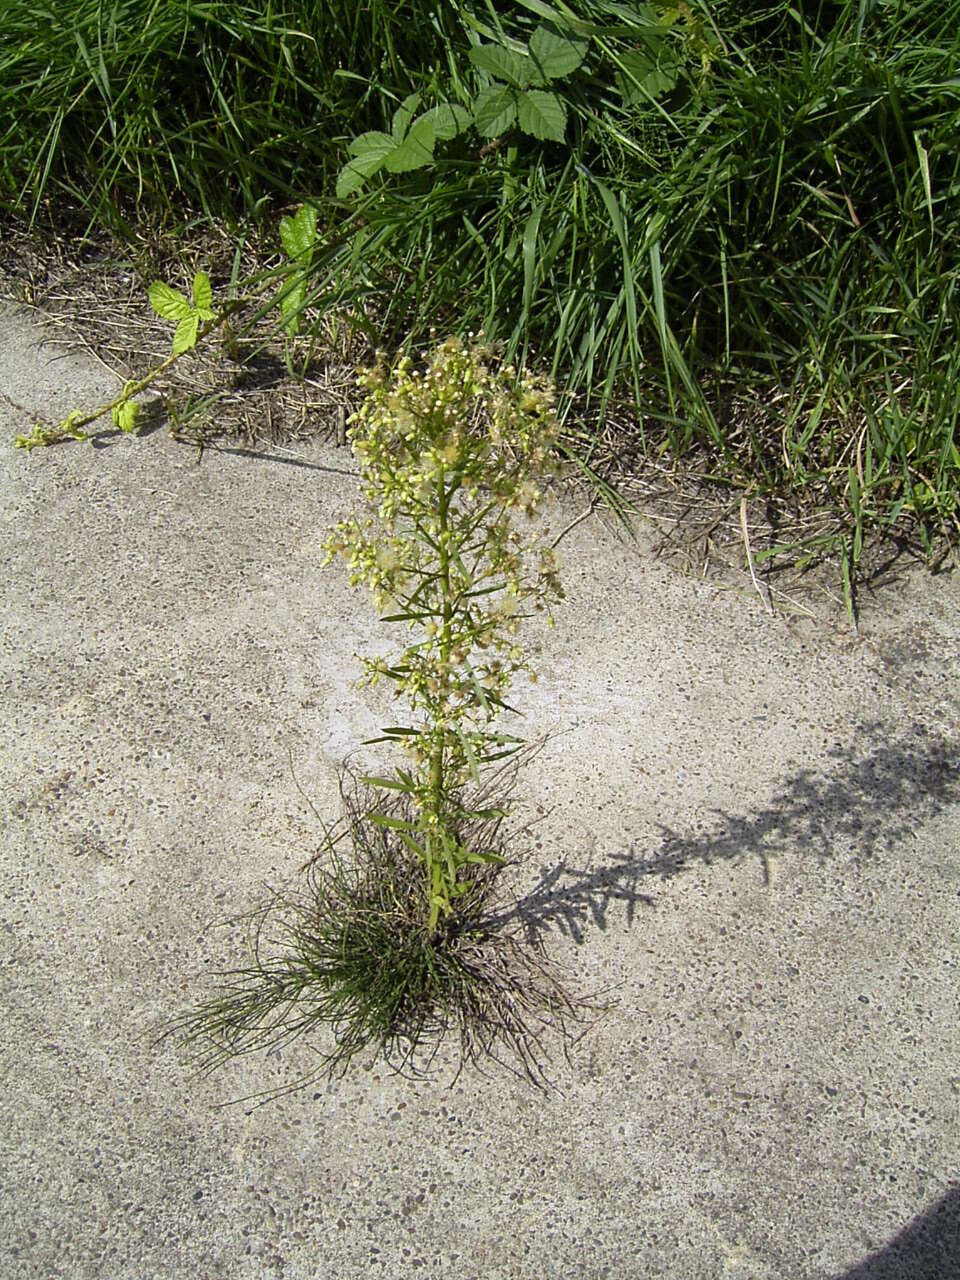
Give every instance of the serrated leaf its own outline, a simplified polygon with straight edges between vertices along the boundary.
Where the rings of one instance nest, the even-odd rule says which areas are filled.
[[[336,185],[336,196],[343,198],[358,190],[367,178],[374,175],[383,165],[388,155],[396,149],[396,144],[390,135],[377,131],[372,131],[359,136],[351,142],[349,149],[353,158],[340,171]]]
[[[430,163],[433,159],[435,143],[435,133],[433,123],[426,115],[419,118],[411,127],[402,143],[385,158],[384,166],[389,173],[401,173],[414,170]]]
[[[280,298],[280,307],[283,318],[283,326],[289,337],[295,336],[299,331],[299,314],[303,304],[304,294],[304,287],[302,282]]]
[[[474,104],[474,119],[477,130],[483,137],[496,137],[507,131],[517,118],[517,95],[513,89],[500,85],[492,85],[480,91]]]
[[[519,88],[528,82],[534,68],[529,58],[499,45],[482,45],[470,48],[469,56],[474,65],[499,79]]]
[[[387,133],[380,131],[370,131],[359,135],[350,142],[348,150],[351,156],[357,158],[378,155],[382,158],[396,147],[395,140]]]
[[[565,107],[555,94],[539,90],[530,90],[520,95],[518,107],[518,121],[522,130],[540,140],[564,141],[567,121]]]
[[[186,297],[162,281],[157,281],[149,286],[148,293],[149,300],[155,312],[162,318],[169,321],[181,321],[192,313],[192,309]]]
[[[112,419],[115,426],[122,432],[129,433],[135,429],[136,418],[140,407],[138,403],[131,399],[122,404],[114,406],[112,413]]]
[[[281,219],[279,229],[282,245],[288,257],[292,260],[304,259],[308,262],[315,244],[317,217],[316,210],[312,205],[303,204],[293,217],[285,217]]]
[[[438,105],[426,114],[433,123],[436,141],[447,141],[452,139],[469,127],[473,119],[472,115],[466,108],[459,104],[446,102]]]
[[[548,24],[541,24],[532,35],[529,45],[530,57],[539,75],[547,81],[563,77],[575,70],[582,62],[589,46],[589,40],[564,35]]]
[[[420,93],[414,92],[406,98],[394,114],[392,121],[392,131],[394,142],[399,143],[403,141],[420,101]]]
[[[214,318],[214,313],[212,309],[212,288],[208,274],[204,272],[197,272],[192,283],[192,294],[195,308],[203,320],[209,320]]]
[[[352,194],[361,188],[369,175],[355,160],[351,160],[343,167],[338,175],[335,190],[336,196],[342,199]]]
[[[174,334],[172,349],[174,355],[179,355],[195,346],[199,324],[199,313],[190,309],[187,315],[179,320]]]
[[[618,73],[617,82],[625,107],[644,103],[672,90],[677,83],[679,63],[674,53],[663,44],[658,42],[641,49],[628,50],[620,56],[626,74]]]

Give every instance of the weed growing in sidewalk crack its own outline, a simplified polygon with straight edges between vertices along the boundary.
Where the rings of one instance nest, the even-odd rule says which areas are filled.
[[[200,1067],[213,1068],[238,1055],[286,1044],[323,1026],[333,1032],[333,1048],[319,1049],[319,1075],[345,1068],[358,1051],[372,1049],[401,1070],[417,1071],[430,1062],[446,1030],[457,1030],[461,1061],[502,1060],[541,1086],[547,1081],[544,1032],[552,1026],[566,1046],[568,1024],[590,1006],[567,995],[558,973],[535,944],[497,928],[490,908],[499,877],[510,860],[506,803],[522,757],[522,741],[496,727],[514,676],[530,667],[518,640],[521,622],[563,598],[554,554],[514,526],[515,516],[531,517],[540,503],[556,428],[551,389],[539,379],[495,366],[490,350],[450,339],[435,348],[422,370],[407,359],[364,375],[368,398],[352,421],[351,441],[372,513],[337,524],[326,543],[328,561],[344,556],[354,584],[370,587],[384,622],[403,626],[412,640],[397,658],[366,660],[364,683],[391,681],[410,709],[410,723],[385,728],[375,742],[394,744],[406,758],[391,774],[363,776],[344,798],[346,818],[338,829],[328,829],[301,893],[275,893],[253,917],[250,965],[227,974],[224,989],[168,1029],[197,1051]]]

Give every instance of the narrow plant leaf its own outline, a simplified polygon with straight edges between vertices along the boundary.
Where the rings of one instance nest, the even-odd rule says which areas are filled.
[[[399,837],[421,862],[425,861],[425,851],[421,845],[417,842],[409,832],[405,831],[399,831]]]
[[[463,859],[464,862],[474,864],[488,864],[504,866],[507,865],[507,860],[503,856],[490,852],[472,852],[465,855]]]
[[[386,789],[406,793],[412,790],[411,786],[397,780],[381,776],[371,775],[360,776],[360,782],[381,789]]]
[[[519,54],[500,45],[482,45],[469,49],[469,57],[475,66],[500,80],[504,81],[516,88],[521,88],[528,82],[535,68],[529,57]]]
[[[523,130],[539,140],[564,142],[566,127],[566,110],[562,102],[555,94],[539,90],[530,90],[519,95],[518,110],[518,123]]]
[[[549,24],[541,24],[533,34],[529,44],[530,58],[540,77],[547,81],[565,77],[579,67],[585,57],[589,44],[587,40],[561,34],[556,28]]]
[[[480,91],[474,105],[474,117],[477,130],[483,137],[496,137],[506,132],[513,124],[517,117],[517,96],[513,89],[501,85],[492,85]]]
[[[178,322],[188,317],[193,313],[189,302],[185,296],[162,281],[156,281],[148,288],[148,298],[155,312],[164,320]]]
[[[366,816],[378,826],[392,830],[403,831],[411,831],[415,830],[414,826],[410,822],[388,815],[376,812],[370,812]]]

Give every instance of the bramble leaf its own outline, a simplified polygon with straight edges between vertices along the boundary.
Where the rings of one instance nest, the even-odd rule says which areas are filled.
[[[335,193],[338,198],[342,199],[352,194],[361,188],[369,174],[354,160],[350,160],[339,172],[335,188]],[[379,164],[370,169],[370,173],[375,172]]]
[[[679,63],[675,54],[662,43],[657,42],[638,49],[629,50],[620,56],[625,73],[617,74],[617,84],[625,106],[639,105],[672,90],[678,81]]]
[[[496,137],[507,131],[517,118],[517,96],[514,90],[502,85],[492,85],[480,91],[474,104],[475,124],[478,131],[484,137]]]
[[[419,93],[415,92],[406,97],[394,114],[392,122],[392,133],[395,143],[401,143],[406,135],[407,130],[419,104],[420,97]]]
[[[415,121],[401,144],[385,158],[384,166],[389,173],[401,173],[411,171],[429,164],[433,158],[435,142],[435,135],[433,123],[427,114]]]
[[[518,109],[518,121],[521,128],[527,133],[540,140],[564,141],[566,126],[566,111],[564,105],[555,94],[539,90],[531,90],[520,95]]]
[[[172,350],[174,355],[179,355],[192,348],[196,342],[199,325],[199,313],[191,309],[188,314],[179,320],[174,334]]]
[[[395,146],[395,140],[390,135],[380,131],[369,131],[355,137],[349,145],[348,150],[351,156],[357,158],[379,155],[382,160]]]
[[[499,45],[482,45],[469,49],[469,56],[474,65],[497,78],[519,88],[528,83],[534,68],[530,58]]]
[[[129,400],[124,403],[113,407],[112,412],[112,419],[115,426],[122,432],[131,433],[135,428],[136,419],[140,406],[136,401]]]
[[[470,112],[460,104],[444,102],[438,105],[426,114],[432,121],[437,141],[447,141],[452,139],[469,127],[472,122],[472,117]]]
[[[192,283],[192,294],[195,307],[201,318],[206,321],[214,319],[214,312],[212,308],[212,290],[209,276],[204,272],[197,272]]]
[[[192,309],[188,300],[178,291],[161,281],[156,281],[148,288],[148,298],[155,312],[164,320],[180,322],[192,313]]]
[[[359,136],[350,143],[349,151],[353,158],[341,169],[336,185],[336,194],[338,198],[343,198],[358,190],[367,178],[376,173],[383,165],[388,155],[396,149],[396,144],[390,136],[378,131],[370,131]]]
[[[582,63],[589,45],[589,40],[560,34],[556,29],[543,23],[532,35],[529,46],[531,60],[540,76],[547,81],[563,77],[575,70]]]

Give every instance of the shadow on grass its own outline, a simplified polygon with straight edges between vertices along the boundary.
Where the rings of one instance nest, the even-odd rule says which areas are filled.
[[[494,918],[498,925],[520,920],[531,936],[553,926],[581,942],[588,926],[605,929],[612,908],[623,907],[631,925],[639,905],[650,905],[653,882],[673,878],[689,866],[758,857],[767,875],[772,859],[816,857],[821,864],[841,855],[865,866],[911,835],[917,827],[960,799],[960,744],[916,726],[894,737],[881,722],[857,726],[849,745],[828,750],[823,769],[801,769],[788,778],[764,806],[745,816],[718,811],[712,831],[685,834],[662,824],[659,848],[646,853],[632,846],[611,856],[603,865],[577,869],[564,863],[543,873],[539,883],[522,898]]]
[[[835,1276],[833,1280],[943,1280],[960,1276],[960,1188],[954,1186],[926,1213],[915,1218],[885,1246],[848,1270]]]

